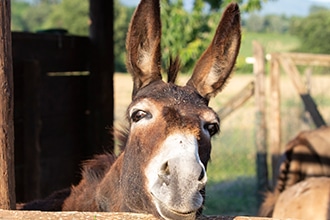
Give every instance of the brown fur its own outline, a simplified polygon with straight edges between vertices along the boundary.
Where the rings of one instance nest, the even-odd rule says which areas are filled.
[[[84,211],[142,212],[169,219],[194,219],[202,210],[206,180],[205,169],[210,158],[211,144],[210,138],[219,130],[220,120],[216,114],[208,105],[209,99],[221,91],[230,76],[238,54],[241,36],[240,27],[240,17],[238,5],[233,3],[228,6],[218,27],[214,39],[197,63],[191,78],[185,86],[179,86],[174,84],[181,63],[178,58],[170,62],[170,67],[168,73],[168,84],[163,81],[160,67],[161,59],[160,46],[161,30],[159,1],[153,0],[142,0],[133,14],[126,40],[127,58],[127,68],[133,78],[133,86],[132,101],[127,110],[128,128],[123,131],[118,132],[122,153],[117,157],[111,154],[99,155],[83,164],[82,179],[78,185],[72,187],[69,195],[62,199],[63,203],[61,210],[69,211],[73,210]]]
[[[279,196],[287,189],[302,181],[315,177],[330,177],[330,127],[323,127],[312,131],[305,131],[300,133],[286,145],[286,150],[283,156],[284,158],[280,166],[280,171],[276,186],[273,192],[267,192],[265,195],[265,199],[259,210],[259,216],[272,217],[275,205],[278,201]]]
[[[273,218],[281,219],[285,219],[289,218],[305,220],[315,219],[320,220],[326,220],[330,219],[330,177],[315,177],[313,178],[308,178],[304,180],[297,183],[281,193],[276,204],[274,208]]]

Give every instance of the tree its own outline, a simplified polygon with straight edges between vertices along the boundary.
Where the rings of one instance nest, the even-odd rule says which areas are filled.
[[[245,20],[245,25],[244,25],[248,31],[255,32],[260,32],[264,31],[264,27],[265,19],[263,17],[253,13]]]
[[[295,19],[291,22],[290,31],[293,34],[299,37],[302,43],[300,50],[303,52],[318,53],[323,53],[330,54],[330,44],[328,43],[330,38],[330,28],[329,30],[330,22],[330,10],[317,10],[316,12],[311,14],[305,18],[301,19]]]
[[[12,0],[12,14],[11,29],[15,31],[26,31],[33,32],[35,31],[43,28],[44,21],[51,12],[53,5],[45,2],[41,1],[38,3],[30,3],[23,0]]]
[[[206,48],[208,42],[210,42],[219,20],[221,16],[220,8],[230,2],[230,0],[194,0],[194,6],[192,11],[187,11],[183,5],[183,0],[162,0],[162,13],[163,33],[162,37],[163,55],[163,63],[166,63],[171,55],[180,55],[183,65],[183,71],[187,71],[192,68],[194,62]],[[89,23],[88,12],[88,0],[35,0],[27,2],[27,0],[13,0],[13,19],[12,26],[15,30],[34,31],[51,28],[63,28],[68,30],[70,34],[84,35],[88,35],[88,27]],[[114,0],[114,43],[115,65],[116,71],[125,71],[125,40],[129,22],[134,10],[121,4],[119,0]],[[262,3],[268,0],[249,0],[247,1],[239,0],[236,2],[241,3],[241,10],[247,10],[260,9]]]
[[[25,19],[25,15],[27,10],[29,9],[30,5],[29,3],[19,0],[12,0],[11,5],[12,9],[11,16],[12,17],[11,22],[11,30],[19,31],[23,31],[27,29],[28,27],[27,23]]]
[[[189,12],[184,9],[182,0],[172,1],[167,0],[162,2],[162,9],[161,13],[162,19],[162,50],[163,64],[169,62],[171,55],[179,55],[182,62],[182,71],[186,72],[192,68],[195,62],[209,43],[213,34],[209,32],[215,31],[216,25],[220,18],[214,13],[205,13],[204,10],[205,3],[201,0],[195,0],[192,12]]]
[[[114,0],[114,46],[115,66],[115,70],[120,72],[124,72],[126,71],[125,62],[126,57],[125,48],[125,43],[126,35],[131,17],[134,11],[134,8],[126,7],[125,6],[121,4],[119,0]]]
[[[264,19],[264,31],[271,33],[286,33],[289,27],[289,19],[284,15],[266,15]]]
[[[240,4],[242,7],[243,11],[250,12],[256,10],[260,10],[263,2],[267,2],[269,0],[250,0],[246,1],[242,0],[237,0],[236,2]],[[214,10],[216,11],[220,9],[225,5],[233,1],[231,0],[204,0],[204,2],[208,3],[212,11]]]
[[[45,22],[43,26],[44,29],[55,28],[60,28],[67,29],[70,34],[79,35],[83,35],[87,36],[89,32],[89,26],[88,1],[86,0],[83,1],[79,0],[63,0],[58,4],[54,4],[51,12],[46,18]],[[52,0],[47,0],[50,1]]]

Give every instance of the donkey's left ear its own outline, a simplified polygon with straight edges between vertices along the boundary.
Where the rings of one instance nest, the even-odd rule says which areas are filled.
[[[231,73],[236,61],[240,46],[241,39],[240,18],[240,13],[238,5],[235,3],[231,3],[225,10],[219,25],[218,26],[214,37],[210,46],[206,50],[198,61],[193,72],[191,79],[186,84],[193,87],[198,91],[198,93],[208,100],[222,90]]]

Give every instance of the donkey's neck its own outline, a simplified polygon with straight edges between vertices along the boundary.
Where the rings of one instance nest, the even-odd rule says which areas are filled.
[[[122,194],[122,190],[120,190],[121,182],[121,171],[123,163],[124,153],[121,153],[121,154],[114,163],[104,177],[97,188],[96,197],[96,201],[100,210],[98,211],[116,212],[127,211],[125,207],[123,207],[124,201],[123,203],[124,198]]]

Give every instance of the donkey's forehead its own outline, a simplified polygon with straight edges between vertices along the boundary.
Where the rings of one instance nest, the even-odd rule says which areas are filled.
[[[208,101],[197,93],[194,89],[188,86],[179,86],[172,83],[166,83],[162,81],[152,83],[152,84],[140,90],[133,99],[133,103],[139,100],[144,98],[153,99],[157,101],[157,102],[168,103],[167,105],[173,106],[178,105],[182,106],[192,104],[197,107],[205,107],[208,105]]]

